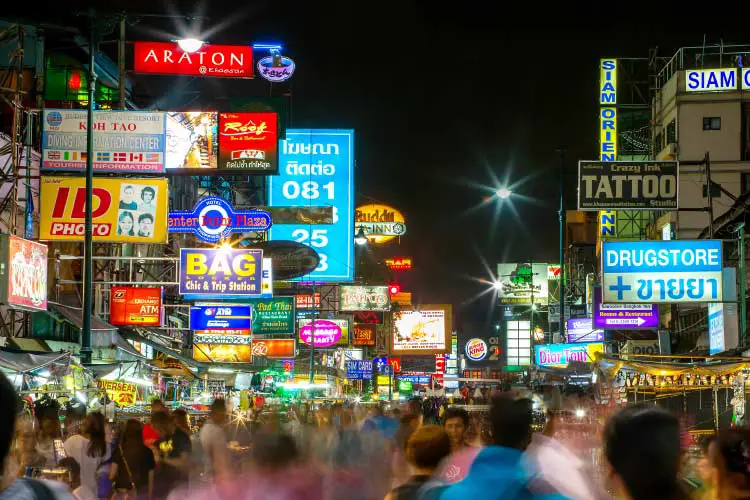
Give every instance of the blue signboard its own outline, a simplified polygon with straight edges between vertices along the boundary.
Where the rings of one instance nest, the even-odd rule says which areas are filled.
[[[233,206],[222,198],[214,196],[201,198],[191,211],[170,211],[168,215],[168,233],[191,233],[204,242],[216,243],[226,238],[232,233],[255,232],[267,231],[272,225],[271,215],[267,211],[261,210],[243,210],[235,211]]]
[[[312,247],[320,255],[320,263],[314,271],[295,281],[327,282],[352,281],[354,270],[354,165],[353,130],[319,130],[297,129],[287,131],[287,139],[281,141],[279,157],[280,161],[279,176],[268,176],[268,194],[269,206],[306,207],[333,206],[333,224],[293,224],[275,225],[269,232],[270,240],[293,240]]]
[[[691,302],[722,302],[722,242],[718,240],[672,240],[670,241],[622,241],[602,243],[602,294],[604,303],[668,303]]]
[[[208,248],[183,249],[180,252],[179,287],[179,293],[186,298],[205,298],[213,296],[236,297],[259,296],[262,292],[261,282],[263,258],[263,251],[258,249]]]
[[[425,385],[430,384],[430,379],[431,379],[430,375],[400,375],[397,377],[399,381],[408,381],[414,384],[420,384]]]
[[[189,328],[192,330],[252,330],[253,315],[252,305],[215,304],[217,305],[198,305],[190,307]]]
[[[347,378],[351,380],[371,380],[373,372],[373,361],[369,360],[346,360],[345,362],[346,366]]]

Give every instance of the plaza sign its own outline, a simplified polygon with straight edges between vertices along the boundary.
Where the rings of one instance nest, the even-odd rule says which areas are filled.
[[[578,197],[578,210],[613,210],[617,209],[634,210],[676,210],[678,206],[678,162],[660,161],[579,161]]]
[[[722,302],[722,242],[718,240],[673,240],[669,241],[619,241],[602,243],[602,290],[604,303],[667,303],[690,302]]]
[[[235,211],[233,206],[221,197],[209,196],[198,201],[192,211],[170,211],[168,217],[168,233],[185,233],[192,234],[202,241],[209,243],[216,243],[226,238],[233,233],[256,232],[266,231],[271,227],[272,221],[271,216],[267,211],[254,209]]]

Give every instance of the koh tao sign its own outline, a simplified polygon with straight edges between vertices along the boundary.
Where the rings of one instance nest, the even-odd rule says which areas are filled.
[[[406,231],[405,219],[399,211],[391,207],[378,204],[369,204],[357,208],[355,212],[355,231],[363,230],[369,241],[376,244],[382,244],[404,235]]]
[[[722,242],[718,240],[673,240],[669,241],[619,241],[602,243],[602,291],[604,303],[664,303],[687,302],[722,302]]]
[[[253,78],[253,55],[251,46],[217,45],[203,44],[196,52],[184,52],[176,42],[153,42],[135,41],[134,46],[134,72],[139,73],[184,75],[210,77],[239,78]]]
[[[715,92],[743,90],[750,90],[750,68],[720,68],[716,69],[707,69],[685,70],[685,92]]]
[[[233,206],[221,197],[209,196],[198,201],[192,211],[170,211],[168,218],[168,233],[191,233],[202,241],[209,243],[216,243],[228,237],[233,233],[256,232],[268,231],[272,223],[271,216],[267,211],[254,209],[235,211]]]

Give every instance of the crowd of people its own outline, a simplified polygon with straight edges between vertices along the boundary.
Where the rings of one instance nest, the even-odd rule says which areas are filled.
[[[209,417],[196,433],[184,409],[170,410],[156,400],[146,425],[133,418],[115,427],[99,413],[89,413],[78,428],[70,426],[64,436],[56,419],[43,412],[30,419],[20,416],[17,394],[5,377],[0,376],[0,401],[4,407],[0,431],[0,449],[5,463],[0,500],[97,499],[189,500],[193,499],[360,500],[556,499],[595,500],[615,497],[637,500],[729,500],[750,499],[750,432],[742,428],[729,429],[704,442],[696,474],[685,474],[684,436],[677,416],[655,406],[630,406],[620,410],[607,420],[600,432],[604,474],[557,436],[558,417],[552,413],[543,432],[535,432],[533,401],[513,394],[494,394],[489,402],[489,411],[482,419],[458,406],[441,407],[438,418],[427,417],[422,400],[414,399],[402,405],[302,406],[249,419],[239,414],[230,419],[223,399],[215,400]],[[237,444],[238,429],[245,431],[245,447]]]

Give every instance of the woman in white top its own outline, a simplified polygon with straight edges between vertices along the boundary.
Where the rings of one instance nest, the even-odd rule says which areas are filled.
[[[107,458],[107,445],[105,435],[105,421],[102,413],[92,413],[87,416],[81,427],[82,434],[72,436],[65,441],[63,446],[67,456],[76,460],[80,466],[81,478],[81,484],[95,494],[97,490],[97,470],[102,462]]]

